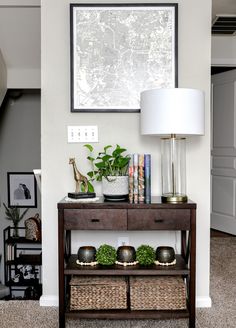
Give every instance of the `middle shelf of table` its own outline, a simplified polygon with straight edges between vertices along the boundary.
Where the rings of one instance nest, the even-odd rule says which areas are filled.
[[[69,257],[68,261],[66,261],[64,269],[64,274],[67,275],[179,275],[188,276],[190,271],[184,259],[181,255],[177,254],[176,257],[176,264],[171,266],[162,266],[153,264],[153,265],[147,267],[141,266],[138,264],[131,266],[124,266],[115,264],[111,266],[98,265],[92,266],[81,266],[76,263],[77,255],[74,254]]]

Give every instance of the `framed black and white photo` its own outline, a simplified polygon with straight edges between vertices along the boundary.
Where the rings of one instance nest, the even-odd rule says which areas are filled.
[[[71,112],[140,112],[140,93],[146,89],[159,88],[177,87],[178,75],[178,47],[177,32],[178,4],[147,4],[70,4],[71,63]]]
[[[37,195],[36,182],[34,174],[29,172],[8,172],[7,174],[8,192],[8,206],[11,207],[37,207]]]

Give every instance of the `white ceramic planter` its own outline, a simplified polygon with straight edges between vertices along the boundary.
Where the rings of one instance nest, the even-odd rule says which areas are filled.
[[[129,192],[128,181],[129,183],[128,176],[108,176],[108,181],[106,178],[102,178],[102,189],[104,197],[109,200],[121,200],[126,199]]]

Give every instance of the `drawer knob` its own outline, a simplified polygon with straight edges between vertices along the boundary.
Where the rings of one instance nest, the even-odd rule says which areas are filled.
[[[155,221],[154,219],[155,223],[161,223],[165,220],[161,219],[155,219]]]
[[[91,219],[91,222],[100,222],[100,220],[98,219]]]

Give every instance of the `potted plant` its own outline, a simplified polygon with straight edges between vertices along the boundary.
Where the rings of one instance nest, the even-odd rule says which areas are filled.
[[[20,213],[20,209],[17,207],[12,207],[8,208],[4,202],[3,204],[5,208],[6,219],[9,220],[11,220],[13,223],[14,229],[13,236],[14,238],[18,238],[19,236],[18,231],[18,227],[19,223],[23,218],[24,217],[28,210],[28,207],[21,215]]]
[[[140,265],[146,266],[151,265],[154,263],[155,259],[155,252],[154,248],[148,245],[142,245],[138,247],[136,253],[136,258]]]
[[[115,149],[110,145],[105,146],[104,149],[95,156],[93,154],[93,147],[89,144],[83,145],[88,149],[90,153],[87,159],[91,162],[92,166],[92,170],[86,174],[90,177],[91,181],[102,181],[102,186],[104,197],[109,200],[121,200],[126,198],[128,194],[128,169],[130,157],[126,154],[125,156],[126,149],[116,145]]]
[[[115,263],[116,259],[116,250],[113,246],[105,244],[102,244],[98,249],[96,255],[96,259],[99,264],[104,265],[112,265]]]

